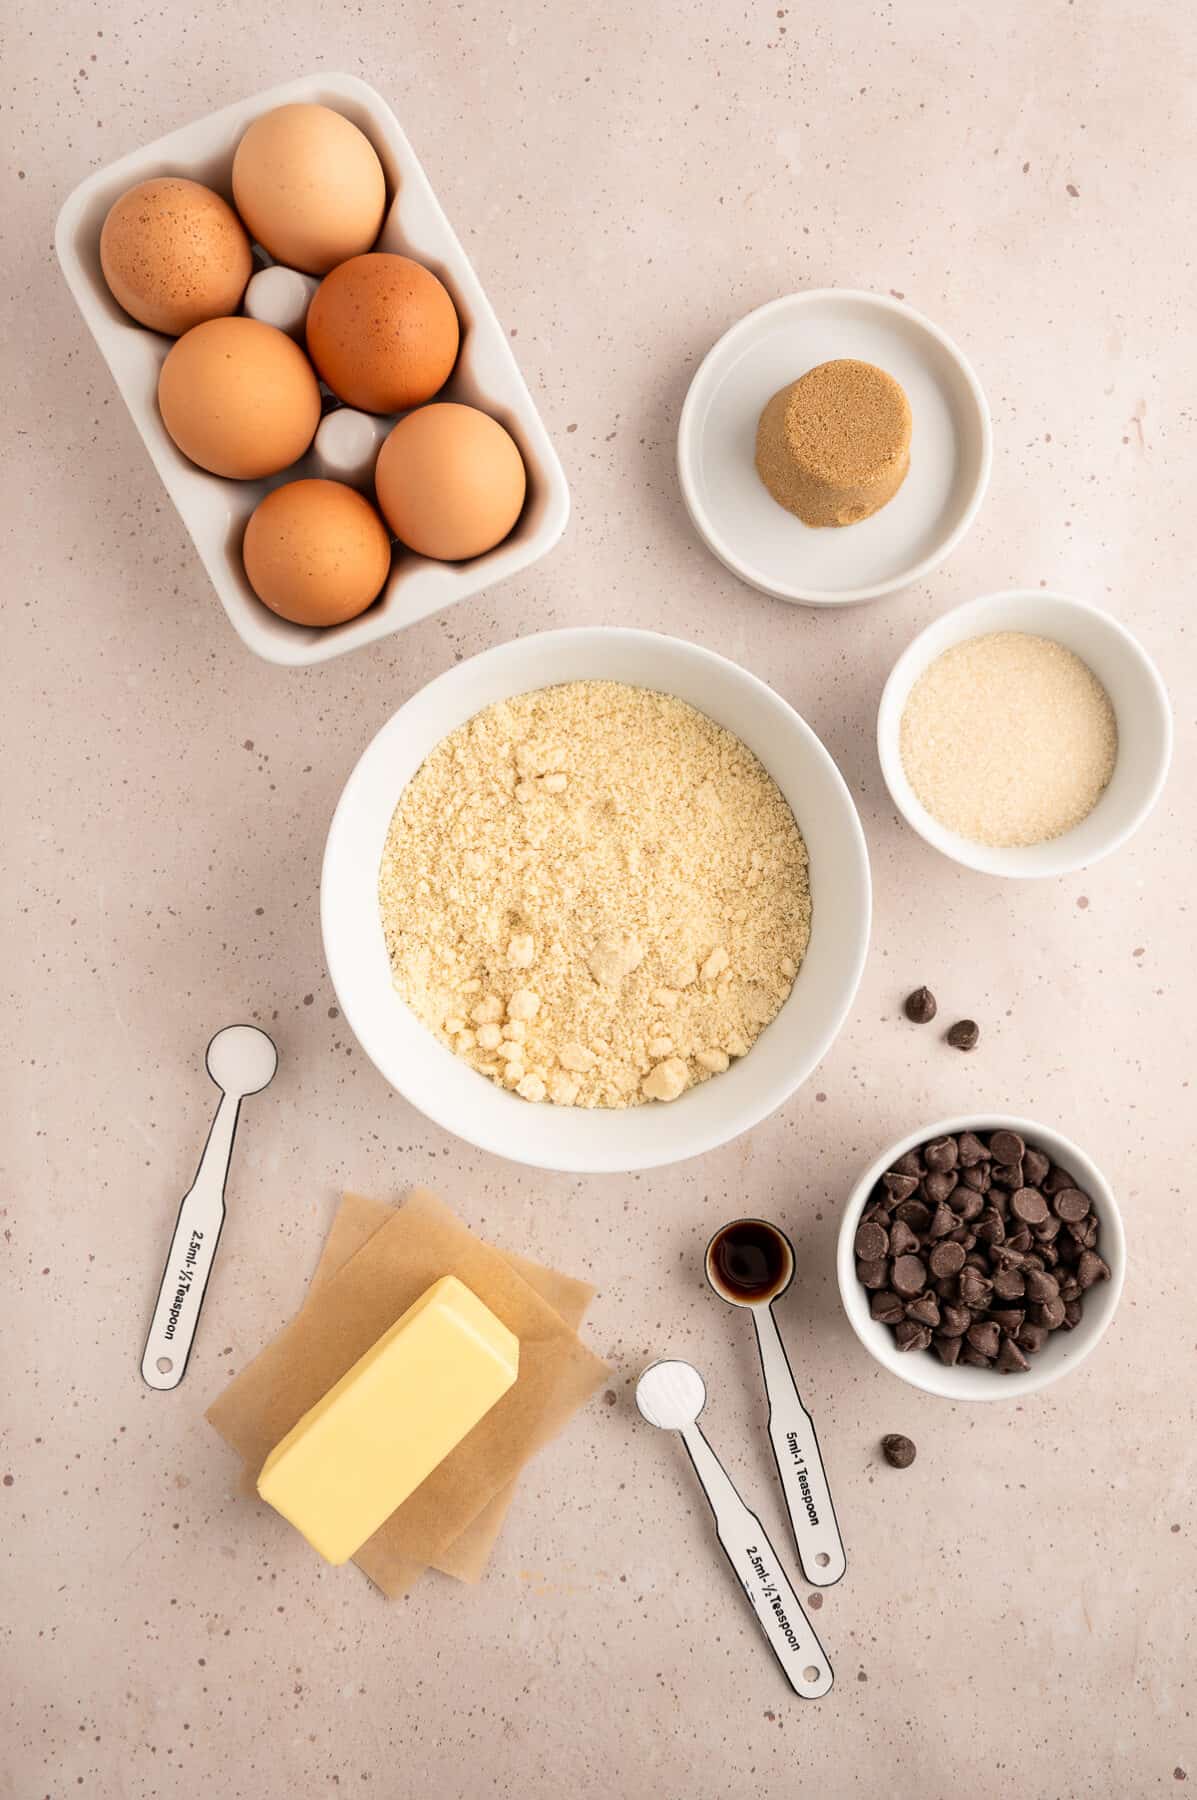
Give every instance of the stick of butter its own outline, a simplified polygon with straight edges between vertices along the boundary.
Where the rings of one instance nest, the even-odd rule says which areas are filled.
[[[459,1278],[448,1276],[436,1281],[303,1417],[267,1457],[258,1480],[258,1494],[292,1524],[329,1563],[347,1561],[457,1445],[516,1381],[519,1362],[519,1340]]]

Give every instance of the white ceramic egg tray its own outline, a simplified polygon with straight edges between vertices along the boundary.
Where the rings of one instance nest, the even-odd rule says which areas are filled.
[[[90,175],[68,198],[57,220],[56,247],[64,275],[234,627],[249,648],[270,662],[294,666],[314,664],[375,641],[530,567],[555,545],[568,521],[569,495],[564,473],[496,315],[395,115],[374,88],[350,75],[316,74],[270,89],[180,129]],[[129,186],[166,173],[199,180],[231,200],[231,166],[237,143],[252,119],[284,103],[320,102],[345,115],[367,135],[381,159],[392,199],[377,248],[410,255],[433,270],[451,291],[461,322],[462,346],[452,377],[439,397],[471,404],[495,416],[517,441],[528,471],[528,497],[512,535],[493,551],[461,564],[437,563],[398,548],[383,595],[366,613],[342,625],[318,631],[282,621],[257,600],[244,574],[240,543],[250,512],[269,488],[310,473],[304,461],[266,482],[233,482],[208,474],[183,457],[165,431],[156,402],[158,372],[173,341],[139,326],[117,305],[104,282],[99,259],[99,233],[109,207]]]

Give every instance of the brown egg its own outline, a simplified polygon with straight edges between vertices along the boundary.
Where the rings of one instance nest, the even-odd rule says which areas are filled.
[[[376,510],[357,490],[339,482],[313,479],[291,482],[268,493],[252,514],[244,535],[243,554],[247,577],[260,599],[279,616],[306,626],[330,626],[356,617],[374,601],[385,581],[391,561],[390,538]]]
[[[115,202],[105,218],[100,237],[100,259],[105,280],[116,301],[138,322],[165,335],[178,336],[204,321],[236,312],[253,267],[250,240],[232,208],[214,191],[192,180],[167,176],[138,184]]]
[[[232,177],[235,203],[249,230],[275,261],[312,274],[324,274],[339,263],[371,248],[381,227],[386,199],[385,177],[376,151],[361,131],[341,114],[321,105],[300,103],[282,106],[257,118],[246,130],[235,153]]]
[[[448,562],[478,556],[503,541],[517,521],[525,499],[526,475],[520,451],[507,431],[489,415],[463,404],[441,403],[414,411],[396,425],[382,447],[374,475],[380,506],[395,535],[417,553]]]
[[[172,347],[161,369],[157,399],[165,427],[182,453],[211,473],[238,479],[254,479],[283,471],[308,449],[321,415],[319,386],[305,354],[292,339],[272,326],[244,317],[214,319],[193,328]]]
[[[417,262],[397,254],[377,253],[357,256],[333,270],[319,286],[307,314],[307,349],[322,379],[345,403],[368,412],[391,413],[422,405],[442,387],[452,371],[459,345],[459,325],[451,297],[436,276]]]

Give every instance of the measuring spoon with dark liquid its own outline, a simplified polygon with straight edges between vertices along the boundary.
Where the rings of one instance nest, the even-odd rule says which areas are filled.
[[[722,1300],[750,1311],[755,1326],[769,1411],[769,1434],[798,1554],[805,1577],[812,1586],[827,1587],[840,1580],[846,1571],[846,1558],[813,1421],[800,1397],[771,1305],[790,1286],[795,1265],[792,1243],[780,1229],[766,1220],[749,1218],[734,1221],[718,1230],[707,1247],[705,1266],[708,1283]]]

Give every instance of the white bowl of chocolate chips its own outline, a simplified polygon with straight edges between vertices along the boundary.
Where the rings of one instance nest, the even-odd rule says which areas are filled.
[[[1043,1388],[1077,1367],[1096,1346],[1117,1308],[1125,1271],[1125,1241],[1121,1219],[1109,1183],[1079,1147],[1056,1131],[1030,1120],[994,1114],[952,1118],[910,1133],[881,1154],[852,1189],[839,1234],[837,1269],[842,1300],[856,1336],[881,1365],[919,1389],[954,1400],[1009,1400]]]

